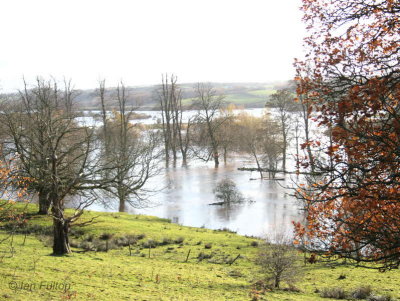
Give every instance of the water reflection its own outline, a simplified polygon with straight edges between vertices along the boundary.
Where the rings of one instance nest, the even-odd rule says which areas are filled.
[[[215,168],[212,163],[206,165],[202,162],[191,162],[185,167],[178,166],[168,168],[164,174],[152,179],[150,185],[155,188],[166,187],[166,188],[150,197],[150,201],[158,206],[142,209],[129,208],[129,212],[140,214],[154,215],[159,217],[168,218],[174,222],[189,226],[204,227],[214,229],[228,228],[241,234],[259,236],[279,230],[285,231],[292,228],[292,221],[300,221],[300,213],[295,199],[287,194],[288,190],[284,188],[291,182],[290,178],[284,181],[250,180],[254,176],[250,172],[238,171],[237,168],[250,165],[248,161],[241,159],[237,159],[232,163]],[[218,206],[208,205],[217,201],[214,196],[213,190],[218,181],[228,178],[234,181],[240,191],[247,200],[251,198],[252,202]],[[91,207],[97,210],[102,208]]]

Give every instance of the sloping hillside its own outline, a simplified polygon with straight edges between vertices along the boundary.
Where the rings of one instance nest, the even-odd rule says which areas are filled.
[[[273,94],[277,89],[286,87],[288,82],[271,82],[269,83],[211,83],[218,93],[224,94],[226,97],[225,99],[227,103],[231,103],[248,108],[252,108],[263,107],[269,95]],[[128,87],[127,88],[129,104],[136,106],[144,110],[158,109],[158,102],[156,93],[157,85],[152,86]],[[90,90],[77,90],[76,103],[82,109],[99,109],[99,99],[95,89]],[[190,107],[192,101],[195,96],[193,88],[196,83],[186,83],[180,84],[183,94],[184,104]],[[107,89],[106,97],[109,99],[116,99],[116,88],[111,87]],[[115,101],[111,101],[110,105],[116,105]]]

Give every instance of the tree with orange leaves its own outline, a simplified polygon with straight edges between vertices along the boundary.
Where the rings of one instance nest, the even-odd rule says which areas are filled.
[[[313,120],[328,133],[329,139],[315,141],[310,140],[303,146],[321,150],[324,155],[314,162],[314,166],[323,176],[309,178],[307,185],[297,189],[297,196],[303,200],[307,214],[305,224],[295,224],[298,237],[308,242],[307,247],[363,262],[378,262],[380,268],[394,268],[400,266],[400,2],[392,0],[381,1],[373,0],[303,0],[302,10],[309,34],[305,41],[307,52],[305,59],[296,61],[298,90],[298,98],[311,104]],[[309,166],[307,157],[302,166]]]
[[[0,162],[0,224],[7,230],[8,234],[0,240],[0,244],[9,241],[12,243],[12,238],[18,228],[23,228],[26,224],[25,216],[26,206],[28,204],[27,191],[27,186],[31,179],[24,177],[17,176],[14,160],[4,160]],[[15,207],[17,201],[25,205],[18,208]]]

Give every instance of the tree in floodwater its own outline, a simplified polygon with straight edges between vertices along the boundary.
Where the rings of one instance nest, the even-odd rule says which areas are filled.
[[[238,189],[235,183],[235,182],[230,179],[224,179],[220,181],[219,181],[213,191],[216,197],[224,203],[228,205],[235,203],[241,202],[245,199],[241,193]]]
[[[102,137],[102,141],[104,146],[102,156],[104,164],[109,167],[105,172],[104,177],[113,179],[104,191],[107,196],[111,198],[117,198],[119,205],[119,211],[124,213],[127,204],[135,208],[146,207],[146,199],[150,190],[145,187],[149,180],[160,172],[159,166],[161,155],[159,148],[159,139],[155,133],[149,130],[144,130],[130,122],[134,112],[134,108],[128,109],[127,104],[128,97],[125,85],[121,82],[116,89],[116,98],[117,108],[113,110],[112,115],[105,119],[100,137]],[[107,108],[107,100],[101,100],[105,108]]]
[[[267,168],[269,176],[269,178],[275,178],[276,174],[278,171],[278,163],[282,156],[283,144],[282,132],[281,131],[280,126],[267,112],[263,117],[264,134],[263,149],[264,154],[263,159],[264,164]]]
[[[177,83],[177,76],[171,75],[169,78],[168,75],[162,75],[162,84],[156,91],[157,97],[160,105],[161,113],[162,132],[164,143],[165,160],[168,166],[170,156],[170,152],[172,152],[174,163],[176,163],[177,157],[177,152],[180,151],[181,153],[183,165],[186,165],[188,156],[190,137],[190,132],[192,123],[192,119],[189,118],[185,123],[183,120],[183,116],[182,91]]]
[[[217,139],[219,142],[220,148],[221,153],[222,151],[223,158],[225,165],[227,162],[228,156],[230,152],[237,151],[239,142],[238,144],[237,124],[235,120],[234,110],[237,110],[237,108],[234,104],[230,104],[220,109],[220,114],[219,118],[224,121],[223,122],[220,128],[217,132]]]
[[[294,102],[294,94],[290,91],[286,89],[282,89],[271,95],[269,99],[266,104],[266,107],[273,108],[277,109],[277,115],[276,119],[279,120],[282,139],[282,169],[284,173],[286,170],[286,166],[287,150],[289,143],[289,135],[292,128],[292,122],[293,120],[292,113],[299,109],[298,103]]]
[[[221,129],[222,125],[229,119],[220,117],[220,111],[224,106],[225,104],[223,95],[217,94],[217,92],[210,84],[198,83],[195,87],[195,93],[194,106],[198,111],[196,118],[197,136],[196,146],[200,147],[199,149],[193,148],[195,155],[199,158],[208,161],[212,158],[216,168],[219,164],[219,149],[221,142],[218,138],[218,133]]]
[[[256,163],[259,174],[261,179],[263,179],[263,171],[262,173],[263,165],[263,159],[265,147],[265,134],[264,126],[262,118],[252,116],[246,113],[242,113],[238,115],[236,123],[237,123],[237,130],[236,134],[238,138],[238,147],[239,151],[249,154],[253,157]]]

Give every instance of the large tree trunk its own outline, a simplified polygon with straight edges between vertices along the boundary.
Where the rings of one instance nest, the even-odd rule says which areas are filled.
[[[187,166],[187,154],[186,152],[182,150],[182,166]]]
[[[119,212],[125,212],[125,200],[120,200],[119,203]]]
[[[48,193],[47,193],[43,191],[39,191],[38,197],[39,209],[38,214],[43,215],[47,215],[50,207],[51,202],[50,202]]]
[[[262,168],[260,164],[256,153],[254,151],[253,154],[255,158],[257,166],[258,171],[259,171],[261,181],[263,179]]]
[[[218,167],[219,165],[219,155],[217,151],[215,151],[213,156],[214,158],[215,167]]]
[[[54,237],[53,248],[53,255],[62,255],[71,253],[68,236],[69,228],[69,224],[65,221],[61,220],[57,218],[53,218]]]

